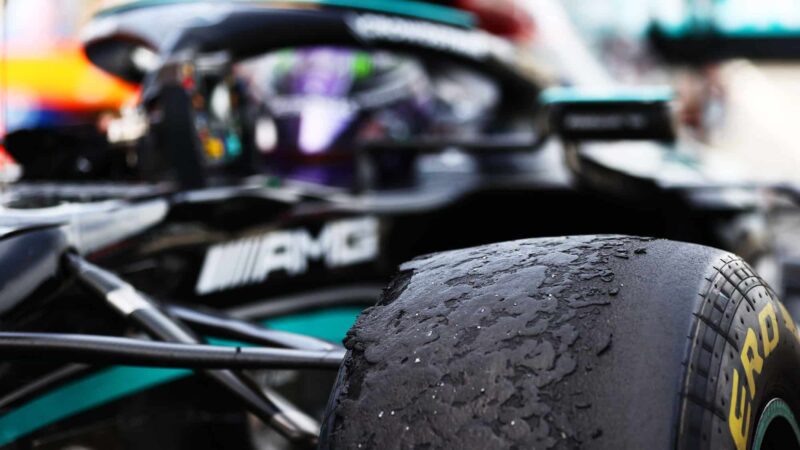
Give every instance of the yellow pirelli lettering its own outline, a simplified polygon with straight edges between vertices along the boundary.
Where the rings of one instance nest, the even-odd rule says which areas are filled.
[[[739,385],[739,370],[733,369],[733,381],[728,422],[730,431],[737,450],[746,450],[746,444],[748,439],[750,418],[751,414],[750,407],[750,403],[747,399],[747,392],[745,387]]]
[[[760,312],[758,317],[760,326],[761,335],[763,343],[764,354],[764,358],[768,357],[773,350],[777,347],[780,336],[776,313],[771,303],[768,303]],[[770,338],[770,332],[771,330],[772,337]]]
[[[758,351],[758,342],[755,332],[750,328],[747,333],[743,349],[742,349],[740,357],[748,384],[751,399],[754,398],[756,392],[755,387],[755,378],[754,374],[760,374],[763,368],[763,360]]]
[[[779,302],[778,305],[782,317],[784,321],[786,326],[791,332],[796,334],[797,331],[795,323],[789,312],[788,312],[783,304]]]
[[[780,332],[776,310],[770,301],[758,312],[758,324],[762,343],[763,357],[759,352],[759,345],[757,335],[753,328],[748,328],[744,343],[740,353],[742,367],[747,384],[740,385],[740,375],[739,370],[733,368],[733,380],[728,421],[731,434],[737,450],[745,450],[748,439],[751,414],[751,403],[756,393],[755,378],[762,373],[765,359],[777,348],[780,339]],[[797,333],[795,324],[788,312],[782,304],[776,303],[787,328],[795,334]]]

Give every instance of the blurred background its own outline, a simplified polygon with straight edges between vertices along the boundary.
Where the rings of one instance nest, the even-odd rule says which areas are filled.
[[[5,15],[2,19],[3,50],[5,61],[2,81],[6,87],[7,99],[1,131],[6,128],[10,131],[38,126],[45,126],[49,123],[76,124],[95,119],[99,111],[116,109],[129,100],[135,89],[91,66],[83,53],[79,40],[80,30],[96,11],[110,3],[96,0],[7,0],[1,14]]]
[[[708,150],[735,158],[747,168],[747,176],[761,180],[782,179],[797,180],[800,175],[800,154],[792,123],[800,111],[800,67],[791,54],[766,60],[740,58],[696,64],[666,64],[653,50],[648,34],[654,24],[675,32],[692,29],[700,31],[715,30],[731,36],[800,36],[800,3],[790,0],[765,0],[756,2],[745,0],[613,0],[590,2],[579,0],[563,0],[562,4],[577,30],[616,80],[634,83],[671,83],[680,93],[687,122],[695,126],[699,137],[710,146]]]
[[[654,49],[649,34],[655,25],[675,35],[712,29],[735,37],[750,33],[796,35],[800,38],[800,3],[790,0],[543,0],[489,1],[474,0],[463,2],[496,12],[492,26],[501,30],[508,15],[523,17],[516,39],[523,40],[541,64],[553,66],[553,72],[575,84],[594,85],[620,83],[672,85],[679,94],[680,114],[687,137],[710,158],[724,160],[738,176],[759,180],[800,180],[800,150],[796,142],[794,120],[800,112],[800,65],[790,57],[763,60],[734,57],[717,61],[669,62]],[[102,129],[120,108],[136,103],[137,87],[109,76],[89,64],[81,51],[79,37],[82,28],[98,9],[128,3],[121,0],[5,0],[2,23],[4,69],[0,75],[5,98],[0,118],[0,133],[54,125],[76,127],[88,125]],[[683,44],[687,52],[696,51],[703,43]]]

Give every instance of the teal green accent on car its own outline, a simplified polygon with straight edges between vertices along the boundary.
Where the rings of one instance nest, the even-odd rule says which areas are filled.
[[[636,102],[671,102],[674,98],[674,90],[667,86],[656,86],[654,87],[600,87],[596,88],[562,87],[548,88],[541,93],[540,99],[543,104],[576,103],[587,103]]]
[[[116,366],[96,372],[83,378],[65,384],[24,404],[0,417],[0,446],[6,445],[39,429],[59,421],[114,401],[191,375],[192,370]],[[299,333],[333,342],[341,342],[361,311],[359,307],[342,307],[307,312],[265,321],[264,325],[269,328],[283,331]],[[215,345],[243,345],[235,342],[214,339],[208,341]]]
[[[31,401],[20,407],[0,417],[0,445],[5,445],[34,431],[63,419],[144,390],[190,375],[192,371],[180,369],[160,369],[119,366],[106,369],[60,387]]]
[[[309,312],[302,315],[295,315],[272,319],[264,323],[267,328],[300,334],[326,340],[332,342],[342,342],[347,332],[351,328],[363,308],[353,307],[341,307]]]
[[[767,405],[760,417],[757,426],[753,444],[753,450],[761,450],[762,445],[767,432],[770,426],[774,420],[779,419],[785,420],[790,426],[794,434],[795,443],[800,444],[800,429],[796,420],[790,408],[787,403],[780,399],[773,399]],[[787,441],[785,446],[790,447]]]
[[[446,24],[464,27],[473,27],[476,22],[474,16],[468,12],[440,5],[410,0],[228,0],[228,3],[259,4],[268,4],[284,5],[289,4],[325,6],[329,7],[348,8],[398,15],[433,21]],[[202,3],[202,1],[194,0],[140,0],[125,5],[104,9],[97,13],[95,17],[102,17],[114,15],[137,9],[165,5],[187,3]]]
[[[796,27],[791,27],[780,24],[774,24],[767,26],[750,26],[724,27],[713,24],[694,24],[687,23],[674,25],[660,24],[657,25],[659,31],[664,35],[674,39],[698,37],[711,37],[735,39],[753,39],[776,38],[800,38],[800,28]]]

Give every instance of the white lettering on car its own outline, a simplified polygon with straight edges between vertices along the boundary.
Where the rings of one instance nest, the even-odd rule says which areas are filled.
[[[316,238],[304,229],[285,230],[270,232],[260,236],[245,238],[212,246],[207,252],[195,289],[199,296],[223,290],[241,287],[265,282],[272,273],[281,271],[291,276],[301,275],[307,272],[310,261],[321,261],[329,268],[345,267],[371,261],[377,258],[379,250],[379,228],[378,219],[371,217],[338,220],[326,224]]]

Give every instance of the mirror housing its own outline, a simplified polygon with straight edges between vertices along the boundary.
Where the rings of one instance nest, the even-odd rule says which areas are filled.
[[[141,83],[147,74],[157,68],[160,64],[160,58],[155,47],[136,37],[124,34],[116,34],[92,40],[84,44],[84,50],[87,57],[94,65],[126,81],[136,84]]]
[[[727,60],[742,58],[758,60],[793,61],[800,59],[800,29],[777,29],[760,30],[756,29],[726,30],[713,26],[705,27],[680,27],[670,28],[655,23],[649,28],[648,35],[651,46],[667,62],[680,64],[701,65]]]
[[[651,140],[662,141],[673,141],[676,135],[672,111],[673,91],[668,87],[644,87],[601,89],[589,89],[569,87],[558,87],[544,90],[540,96],[540,101],[547,112],[550,132],[567,141]]]

